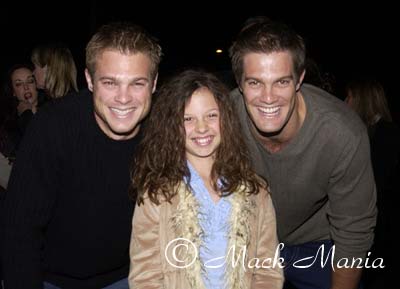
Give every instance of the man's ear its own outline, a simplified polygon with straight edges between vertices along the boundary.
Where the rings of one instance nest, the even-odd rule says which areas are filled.
[[[158,73],[157,73],[154,79],[152,91],[152,93],[154,93],[156,89],[158,78]]]
[[[302,72],[296,85],[296,91],[300,91],[299,90],[304,79],[304,78],[306,71],[307,70],[303,70],[303,72]]]
[[[93,91],[93,83],[92,78],[87,68],[85,70],[85,77],[87,82],[88,88],[92,93]]]

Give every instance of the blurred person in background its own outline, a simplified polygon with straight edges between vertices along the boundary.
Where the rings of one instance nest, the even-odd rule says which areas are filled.
[[[77,68],[72,54],[69,48],[63,44],[59,43],[49,43],[51,44],[41,45],[34,48],[31,55],[31,60],[35,67],[34,73],[38,89],[43,90],[45,94],[49,99],[60,98],[71,92],[78,92],[77,79]]]

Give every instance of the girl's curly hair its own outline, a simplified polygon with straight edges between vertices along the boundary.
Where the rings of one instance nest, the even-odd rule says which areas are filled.
[[[213,74],[197,70],[186,70],[171,79],[162,86],[158,93],[150,115],[144,131],[144,136],[134,162],[132,187],[138,194],[138,204],[143,203],[143,197],[146,192],[150,200],[155,204],[159,204],[161,199],[169,202],[177,193],[178,184],[186,177],[190,180],[190,173],[186,163],[185,147],[184,109],[194,92],[201,88],[207,88],[213,95],[219,108],[220,116],[221,143],[217,149],[214,163],[211,174],[213,187],[219,192],[221,196],[226,196],[238,190],[240,185],[244,184],[250,193],[258,193],[261,187],[267,186],[253,171],[250,166],[250,158],[244,141],[241,135],[241,130],[237,115],[227,89],[223,83]],[[217,187],[218,179],[221,184]]]

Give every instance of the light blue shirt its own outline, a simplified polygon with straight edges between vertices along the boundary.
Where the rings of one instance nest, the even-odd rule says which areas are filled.
[[[201,262],[203,263],[206,271],[203,277],[206,288],[211,289],[220,289],[225,287],[225,282],[224,278],[226,265],[225,264],[225,257],[227,252],[227,248],[229,227],[229,222],[231,209],[231,205],[228,199],[230,197],[223,197],[216,204],[212,199],[203,181],[191,164],[187,161],[191,176],[190,185],[196,199],[199,203],[199,214],[198,216],[200,225],[204,233],[203,244],[199,249]],[[221,257],[223,258],[210,262],[209,260]],[[221,265],[217,268],[208,268],[211,266],[217,266]]]

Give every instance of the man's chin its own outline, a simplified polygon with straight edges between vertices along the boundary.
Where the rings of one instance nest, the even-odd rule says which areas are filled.
[[[282,131],[282,126],[277,125],[275,126],[270,125],[272,124],[266,125],[264,125],[262,124],[257,126],[257,131],[262,135],[267,137],[270,136],[275,136],[281,133]]]
[[[115,137],[114,139],[119,140],[129,139],[135,136],[137,133],[139,129],[139,126],[135,125],[137,126],[129,127],[122,127],[124,128],[119,127],[113,128],[111,129],[112,133]]]

